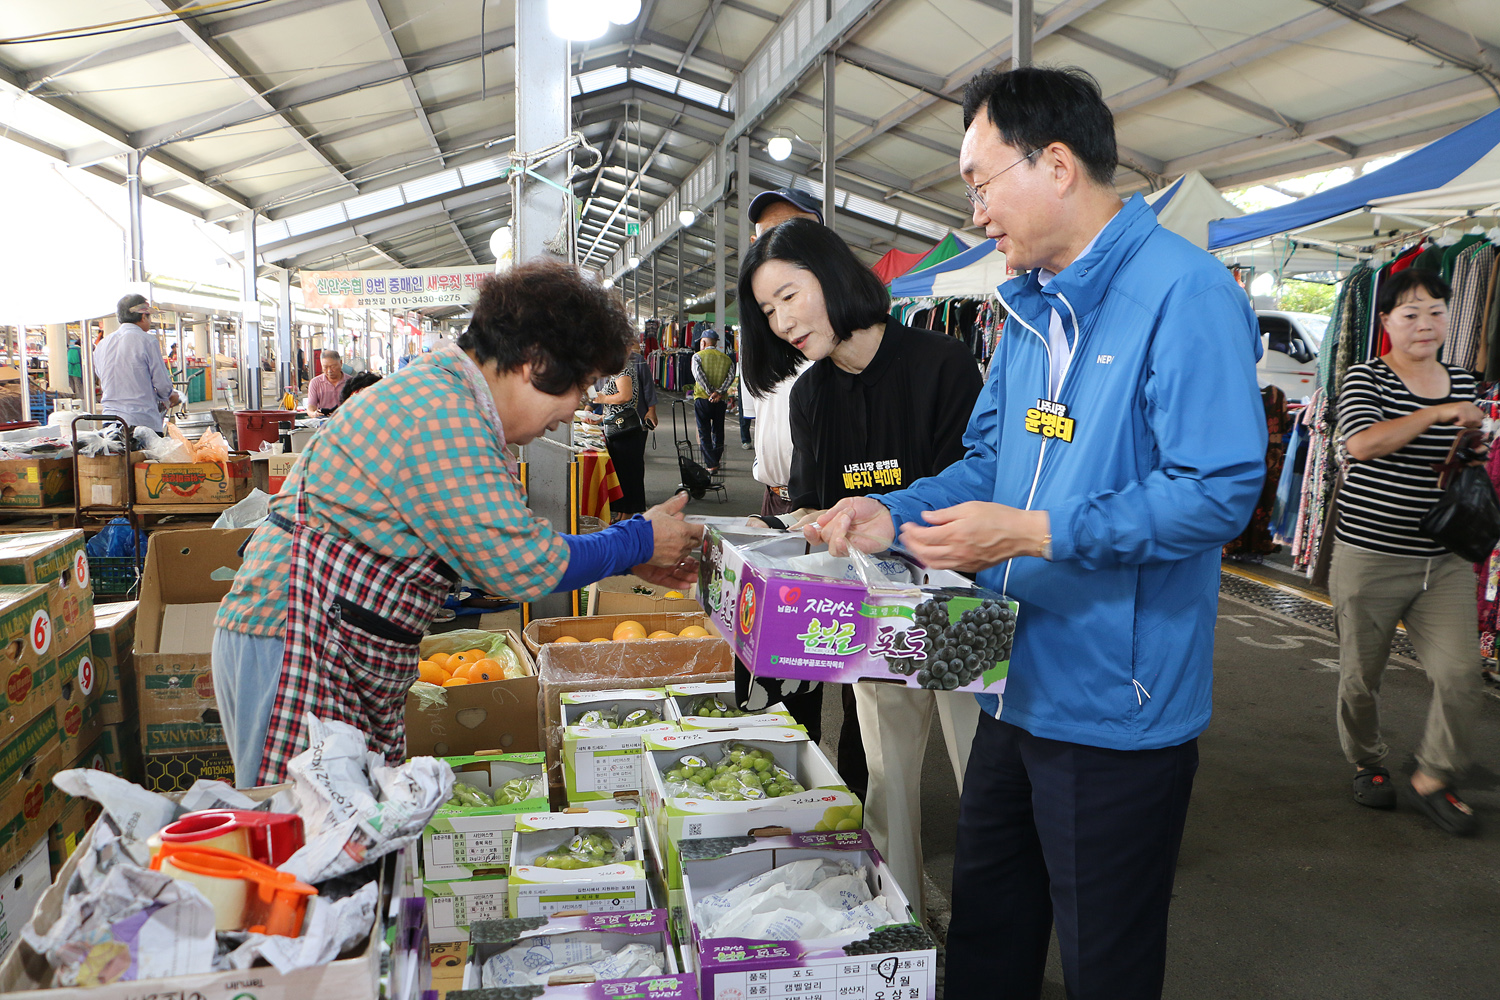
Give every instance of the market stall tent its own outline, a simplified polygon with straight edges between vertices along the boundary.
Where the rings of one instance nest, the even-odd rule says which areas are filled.
[[[911,253],[892,248],[872,266],[872,270],[887,286],[897,278],[909,272],[921,261],[926,253]]]
[[[1163,226],[1179,234],[1201,248],[1207,248],[1209,225],[1214,220],[1237,217],[1245,214],[1229,201],[1197,170],[1184,174],[1166,188],[1145,196]]]
[[[891,293],[894,297],[947,296],[980,296],[993,294],[998,286],[1009,278],[1005,255],[997,250],[995,241],[991,239],[982,242],[964,252],[926,268],[912,271],[896,279],[891,285]]]
[[[1400,228],[1415,230],[1442,219],[1401,219],[1396,217],[1421,211],[1437,216],[1457,216],[1469,212],[1493,214],[1500,199],[1500,109],[1489,113],[1393,163],[1343,184],[1273,209],[1210,223],[1209,248],[1214,249],[1236,246],[1280,234],[1306,234],[1325,241],[1354,245],[1378,240],[1386,217],[1400,224]]]
[[[928,251],[921,258],[911,269],[912,271],[928,268],[962,253],[970,247],[953,233],[949,233],[938,243]]]

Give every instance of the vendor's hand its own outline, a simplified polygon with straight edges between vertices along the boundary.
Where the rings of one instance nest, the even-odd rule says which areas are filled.
[[[648,510],[644,516],[651,523],[654,537],[654,553],[649,565],[671,571],[690,585],[697,572],[697,557],[701,549],[703,530],[700,525],[689,524],[684,521],[682,512],[689,498],[687,493],[681,492],[666,502]]]
[[[842,500],[803,529],[804,538],[811,543],[826,543],[830,553],[836,556],[846,556],[851,547],[867,552],[878,552],[888,548],[895,536],[894,524],[888,508],[870,497],[850,497]]]
[[[1484,412],[1471,402],[1457,402],[1438,405],[1432,408],[1435,416],[1434,424],[1459,426],[1474,429],[1481,428],[1484,418]]]
[[[904,547],[931,568],[976,572],[987,569],[1016,556],[1041,556],[1051,520],[1046,511],[1026,511],[990,502],[966,502],[953,507],[922,513],[929,527],[904,526],[900,537]]]
[[[647,408],[645,423],[648,428],[654,430],[658,425],[658,419],[655,404]]]
[[[174,406],[181,403],[181,397],[178,391],[174,390],[169,394],[168,401],[168,406]]]
[[[695,560],[690,566],[665,568],[655,566],[648,563],[633,567],[632,573],[649,583],[658,586],[666,587],[686,593],[696,586],[698,581],[698,564]]]
[[[801,532],[809,525],[814,524],[821,517],[829,511],[825,510],[817,510],[799,509],[790,515],[794,520],[787,530]]]

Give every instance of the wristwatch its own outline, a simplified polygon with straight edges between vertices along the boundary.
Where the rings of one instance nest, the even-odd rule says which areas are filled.
[[[1053,558],[1053,548],[1052,535],[1050,531],[1045,534],[1043,539],[1041,557],[1045,560],[1050,562]]]

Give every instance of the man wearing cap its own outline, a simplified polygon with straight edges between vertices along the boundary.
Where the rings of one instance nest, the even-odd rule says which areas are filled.
[[[792,218],[810,218],[822,225],[824,220],[817,203],[810,194],[788,188],[760,192],[753,198],[748,209],[748,219],[754,226],[753,242],[771,228]]]
[[[173,390],[169,373],[161,354],[159,341],[149,333],[152,327],[152,307],[143,295],[131,293],[117,303],[117,317],[121,325],[103,338],[95,348],[95,368],[102,391],[100,406],[102,413],[120,417],[133,426],[145,426],[159,434],[163,428],[163,412],[180,400],[179,394]]]
[[[694,405],[699,435],[699,442],[705,465],[710,473],[718,472],[724,447],[724,425],[727,406],[726,396],[735,376],[734,360],[717,348],[718,336],[710,327],[704,327],[700,339],[700,349],[693,357],[692,370],[695,381],[694,394]]]

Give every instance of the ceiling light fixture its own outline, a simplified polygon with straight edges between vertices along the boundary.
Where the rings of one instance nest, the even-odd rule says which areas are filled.
[[[605,277],[602,282],[602,286],[606,289],[612,289],[614,286],[614,280],[610,277]]]
[[[628,258],[628,267],[633,270],[639,267],[641,261],[640,257],[632,253]]]
[[[634,22],[640,14],[642,7],[642,0],[606,0],[609,20],[618,25],[625,25]]]
[[[682,226],[687,227],[691,226],[695,221],[697,217],[697,213],[691,208],[687,208],[680,211],[678,217]]]
[[[779,133],[767,142],[767,151],[772,158],[778,161],[784,161],[790,156],[792,149],[792,140],[786,136]]]
[[[555,34],[573,41],[590,41],[601,37],[608,29],[610,21],[608,0],[548,0],[548,10],[549,26]]]

